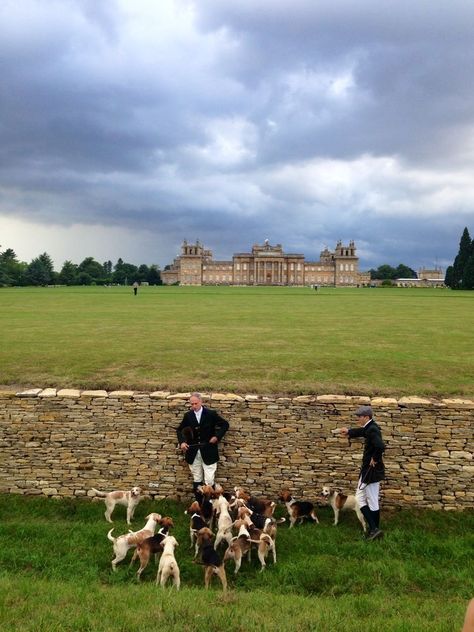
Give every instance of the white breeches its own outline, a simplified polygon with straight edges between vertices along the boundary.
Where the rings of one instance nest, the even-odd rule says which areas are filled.
[[[359,480],[356,492],[356,498],[359,508],[367,504],[371,511],[377,511],[379,508],[379,500],[380,482],[371,483],[367,485],[363,483],[361,485],[361,478]]]
[[[192,464],[189,464],[190,469],[193,477],[193,482],[203,482],[207,485],[214,485],[214,480],[215,474],[217,467],[217,463],[209,465],[205,464],[202,459],[200,450],[199,449]]]

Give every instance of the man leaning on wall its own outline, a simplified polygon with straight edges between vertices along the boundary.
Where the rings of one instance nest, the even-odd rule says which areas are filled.
[[[203,484],[214,485],[218,459],[218,444],[228,429],[230,424],[215,411],[202,405],[202,395],[194,391],[189,398],[190,410],[184,414],[183,419],[177,430],[177,434],[179,445],[190,468],[193,479],[193,487],[195,495],[199,486]]]

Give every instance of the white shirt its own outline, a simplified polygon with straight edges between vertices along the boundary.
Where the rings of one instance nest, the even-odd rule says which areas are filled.
[[[198,410],[196,410],[194,411],[198,424],[200,424],[201,417],[203,409],[202,407]]]

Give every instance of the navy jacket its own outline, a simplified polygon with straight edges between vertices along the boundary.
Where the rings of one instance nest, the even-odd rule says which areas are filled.
[[[365,438],[364,450],[360,475],[362,482],[368,484],[381,481],[385,478],[385,470],[382,456],[385,449],[385,445],[382,439],[381,429],[372,418],[365,427],[359,428],[353,428],[349,429],[349,439],[354,438],[361,437]],[[376,463],[375,467],[370,467],[370,462],[372,457]]]
[[[190,445],[184,456],[187,463],[192,464],[198,451],[200,449],[203,462],[207,465],[211,465],[219,460],[218,449],[218,445],[209,443],[209,441],[214,435],[220,441],[229,427],[229,423],[216,412],[203,406],[199,425],[193,410],[186,412],[180,425],[177,429],[177,435],[179,444],[185,442]]]

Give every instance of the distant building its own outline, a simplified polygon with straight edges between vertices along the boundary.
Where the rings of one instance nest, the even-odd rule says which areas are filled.
[[[419,268],[416,279],[410,278],[400,278],[395,280],[396,285],[399,287],[445,287],[444,280],[445,276],[441,268],[437,267],[433,269]]]
[[[306,261],[303,254],[285,253],[280,243],[272,247],[267,240],[261,245],[257,244],[253,245],[251,252],[236,253],[231,260],[221,261],[213,260],[212,253],[198,241],[194,244],[190,244],[185,240],[181,247],[181,254],[175,258],[172,264],[165,267],[161,274],[163,283],[168,285],[176,283],[186,286],[215,285],[315,286],[358,286],[370,284],[370,274],[358,272],[359,259],[356,255],[356,249],[353,240],[346,246],[339,240],[333,253],[326,248],[321,252],[319,261]]]

